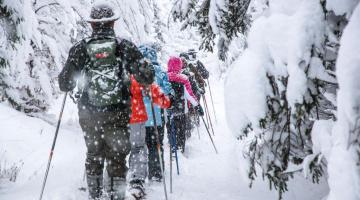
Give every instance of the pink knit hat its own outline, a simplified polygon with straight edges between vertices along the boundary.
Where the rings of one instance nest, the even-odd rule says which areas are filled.
[[[181,71],[183,64],[181,58],[177,57],[170,57],[169,61],[168,62],[168,72],[179,73]]]

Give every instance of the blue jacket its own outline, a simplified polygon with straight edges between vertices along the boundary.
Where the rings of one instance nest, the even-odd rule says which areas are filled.
[[[167,74],[158,63],[157,60],[157,55],[156,50],[150,47],[146,46],[140,46],[139,49],[143,54],[145,58],[149,59],[152,63],[153,66],[155,70],[155,80],[157,85],[159,85],[165,95],[173,94],[174,93],[172,89],[171,84],[169,83]],[[148,96],[144,96],[143,99],[146,109],[148,117],[148,121],[147,121],[145,126],[150,127],[154,126],[153,113],[152,115],[151,103],[150,99]],[[158,126],[162,126],[161,110],[160,106],[154,105],[155,116],[156,120],[156,125]]]

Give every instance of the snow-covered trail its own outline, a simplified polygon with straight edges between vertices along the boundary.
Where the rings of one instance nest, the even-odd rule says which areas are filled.
[[[0,125],[1,129],[0,136],[0,164],[3,170],[14,164],[21,168],[15,183],[2,180],[0,183],[0,199],[5,200],[33,200],[39,198],[42,181],[44,177],[50,149],[56,127],[40,119],[28,117],[22,113],[16,111],[4,104],[0,104],[0,112],[1,120]],[[85,145],[81,132],[76,126],[72,126],[69,120],[64,120],[64,123],[60,130],[44,195],[44,199],[54,200],[73,199],[80,199],[81,193],[77,188],[81,186],[84,169]],[[55,122],[55,116],[48,116],[47,121]]]
[[[237,158],[236,142],[228,129],[226,125],[223,101],[222,83],[213,86],[218,123],[213,122],[216,135],[212,136],[220,153],[216,155],[204,126],[200,126],[200,140],[196,131],[189,140],[185,155],[179,154],[180,175],[173,174],[173,192],[169,197],[174,200],[203,199],[239,199],[244,200],[269,198],[269,193],[266,188],[250,190],[241,176],[239,168],[241,164]],[[2,165],[6,162],[10,164],[15,163],[19,165],[23,163],[16,183],[0,182],[0,199],[5,200],[19,199],[30,200],[38,198],[46,166],[49,151],[52,141],[55,127],[40,119],[28,117],[21,113],[16,111],[4,104],[0,104],[0,111],[1,115],[0,126],[2,130],[0,134],[0,161]],[[82,134],[77,122],[76,106],[69,99],[66,106],[63,122],[59,135],[43,199],[54,200],[86,200],[86,193],[77,189],[86,185],[83,179],[84,170],[85,148]],[[148,184],[148,199],[156,200],[164,199],[162,184]],[[166,180],[169,188],[169,154],[168,147],[166,147]],[[59,110],[61,98],[50,113],[55,113]],[[56,122],[56,115],[48,115],[47,121]],[[208,98],[208,103],[211,110],[210,98]],[[175,162],[173,162],[173,169],[175,169]]]
[[[200,140],[195,129],[188,143],[185,155],[179,153],[180,175],[173,174],[173,193],[169,195],[170,200],[260,200],[268,199],[273,200],[277,199],[276,191],[269,191],[266,183],[262,181],[256,181],[252,190],[248,186],[248,180],[244,171],[245,162],[239,155],[241,151],[238,142],[227,127],[225,116],[223,82],[212,77],[211,82],[214,98],[218,123],[214,123],[215,134],[214,141],[220,154],[215,154],[204,125],[200,127]],[[50,148],[54,134],[57,115],[60,109],[61,98],[59,98],[48,115],[44,116],[47,122],[37,118],[32,118],[14,110],[5,104],[0,104],[0,169],[9,168],[13,163],[21,167],[15,183],[6,181],[0,178],[0,200],[31,200],[38,199]],[[77,121],[77,107],[68,99],[60,132],[44,195],[44,200],[87,200],[87,193],[77,189],[85,186],[84,175],[84,163],[86,150],[83,135]],[[324,189],[314,186],[301,179],[290,185],[290,190],[284,197],[288,200],[321,200]],[[158,183],[147,183],[148,200],[165,200],[162,185]],[[165,149],[166,179],[169,193],[169,156],[168,145]],[[207,65],[214,69],[213,61],[210,57]],[[208,98],[209,108],[211,109],[210,97]],[[175,169],[175,162],[173,162],[173,169]],[[212,110],[211,115],[214,119]]]
[[[213,86],[218,123],[214,122],[216,134],[213,138],[220,154],[215,153],[204,126],[200,126],[200,141],[196,131],[188,142],[187,152],[185,156],[179,153],[180,177],[174,173],[173,194],[170,195],[170,199],[179,200],[186,199],[240,199],[249,200],[255,197],[269,197],[266,188],[250,190],[242,179],[238,167],[242,164],[237,160],[236,142],[227,128],[224,114],[222,88],[222,83]],[[20,159],[24,163],[19,174],[17,182],[7,185],[9,183],[0,184],[0,199],[5,200],[22,199],[26,200],[37,199],[39,194],[46,166],[49,150],[53,137],[55,127],[37,118],[30,118],[1,103],[0,108],[1,115],[0,126],[2,130],[0,134],[1,154],[0,163],[20,163]],[[76,123],[77,117],[76,108],[69,99],[64,115],[63,123],[59,135],[45,192],[44,199],[53,200],[70,200],[86,199],[86,193],[79,191],[78,188],[84,186],[83,175],[84,171],[85,147],[81,131]],[[150,185],[148,189],[148,199],[158,200],[163,198],[163,189],[161,184]],[[169,187],[169,157],[168,148],[165,155],[166,161],[166,180]],[[60,106],[58,102],[51,112],[56,113]],[[55,121],[57,117],[49,116],[48,120]],[[173,165],[175,170],[175,161]]]

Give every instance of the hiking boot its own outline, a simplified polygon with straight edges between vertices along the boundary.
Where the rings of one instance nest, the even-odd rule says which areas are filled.
[[[130,184],[129,193],[136,199],[143,199],[145,196],[146,195],[144,185],[144,181],[142,180],[132,180],[131,182],[130,180]]]

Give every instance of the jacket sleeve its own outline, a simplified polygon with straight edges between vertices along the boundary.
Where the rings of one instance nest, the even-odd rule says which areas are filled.
[[[186,86],[185,88],[184,95],[187,100],[194,106],[200,105],[199,104],[195,97],[190,94],[189,93],[187,89],[186,90]]]
[[[154,84],[152,84],[151,87],[151,92],[152,98],[155,104],[156,104],[161,108],[165,109],[170,107],[170,99],[166,96],[165,95],[161,90],[161,89],[158,85]]]
[[[198,101],[192,89],[191,84],[187,76],[186,76],[182,74],[169,73],[169,80],[172,81],[180,83],[185,86],[185,98],[187,98],[192,104],[192,105],[196,106],[198,105]]]
[[[147,61],[146,61],[141,53],[135,45],[131,42],[123,39],[119,43],[119,50],[118,50],[121,56],[122,54],[122,61],[125,62],[124,64],[129,72],[133,75],[137,82],[143,85],[150,85],[154,80],[155,73],[154,69],[151,63]]]
[[[191,85],[190,81],[187,78],[185,82],[184,80],[185,94],[185,98],[186,98],[190,101],[193,106],[197,106],[198,105],[198,101],[196,96],[195,96],[193,91]]]
[[[81,41],[72,47],[69,52],[69,57],[68,57],[64,67],[58,77],[59,84],[60,90],[65,92],[73,90],[76,86],[76,80],[80,74],[85,64],[86,60],[86,55],[87,57],[84,41]]]

